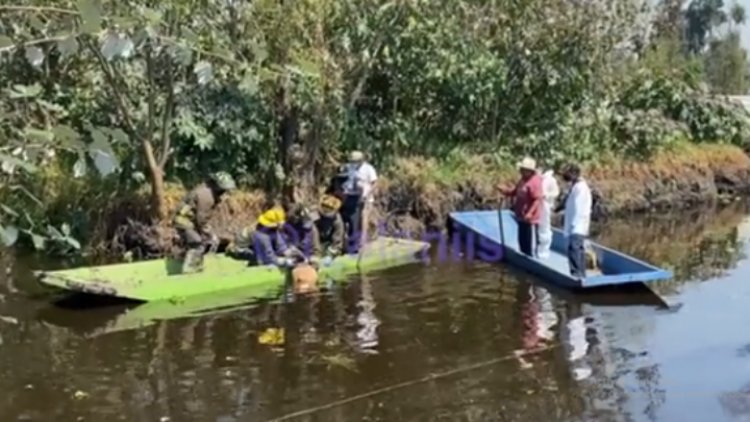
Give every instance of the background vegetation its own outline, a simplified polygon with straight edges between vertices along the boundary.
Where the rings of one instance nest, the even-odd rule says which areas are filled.
[[[20,239],[37,247],[52,245],[60,251],[77,250],[102,210],[147,184],[153,217],[164,219],[168,213],[168,183],[190,185],[216,169],[230,171],[245,186],[281,191],[308,199],[346,149],[358,147],[368,151],[380,168],[388,168],[397,157],[420,156],[442,160],[453,166],[472,155],[490,156],[500,167],[527,153],[553,164],[562,160],[641,159],[683,143],[731,143],[746,148],[749,130],[746,112],[715,94],[746,94],[749,68],[737,29],[746,21],[743,8],[716,0],[662,0],[654,9],[637,0],[574,2],[558,0],[256,0],[171,0],[159,2],[140,0],[19,0],[0,7],[0,191],[2,240],[8,246]]]

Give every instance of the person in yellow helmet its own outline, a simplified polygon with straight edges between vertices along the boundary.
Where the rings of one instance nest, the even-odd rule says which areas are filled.
[[[227,254],[236,258],[254,261],[261,265],[275,265],[284,266],[288,263],[285,254],[289,248],[283,238],[282,229],[286,223],[286,210],[281,200],[274,198],[265,203],[263,209],[254,226],[247,227],[240,231],[227,249]]]
[[[321,198],[320,209],[320,216],[315,222],[323,255],[321,262],[324,266],[330,265],[332,260],[343,253],[345,245],[345,228],[343,219],[339,211],[341,207],[342,203],[340,199],[333,195],[325,195]]]

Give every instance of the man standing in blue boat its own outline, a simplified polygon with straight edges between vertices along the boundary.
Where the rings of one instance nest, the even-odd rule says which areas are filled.
[[[534,256],[534,245],[535,241],[538,236],[538,228],[540,221],[543,197],[542,184],[542,179],[537,170],[535,160],[529,157],[525,157],[518,165],[521,176],[515,187],[511,187],[500,188],[500,191],[505,195],[513,198],[513,209],[518,228],[518,242],[520,251],[529,256]]]
[[[592,195],[589,185],[582,176],[580,167],[575,164],[568,164],[563,172],[563,179],[570,184],[570,189],[564,203],[564,233],[568,241],[568,257],[571,275],[581,279],[585,277],[586,264],[585,257],[585,241],[589,234],[592,204]]]
[[[556,205],[557,199],[560,193],[560,190],[552,169],[548,168],[541,172],[543,192],[543,197],[540,220],[538,231],[538,236],[537,257],[544,260],[550,256],[550,249],[553,237],[551,221],[551,217]]]

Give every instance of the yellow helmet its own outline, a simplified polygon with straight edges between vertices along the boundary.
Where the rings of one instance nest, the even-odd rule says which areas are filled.
[[[320,204],[322,209],[327,209],[333,211],[338,211],[342,205],[340,200],[336,197],[332,195],[324,195],[321,200]]]
[[[286,217],[284,211],[281,207],[275,207],[268,210],[261,215],[258,219],[258,223],[266,227],[274,228],[282,226],[286,222]]]

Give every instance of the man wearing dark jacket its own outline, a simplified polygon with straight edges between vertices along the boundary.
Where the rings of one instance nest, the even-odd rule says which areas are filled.
[[[208,181],[197,186],[188,193],[182,201],[173,220],[173,224],[178,233],[182,249],[185,253],[183,264],[183,272],[202,271],[203,256],[207,245],[217,243],[216,237],[211,232],[208,226],[208,221],[214,208],[221,200],[223,194],[236,188],[235,182],[230,175],[224,172],[220,172],[211,176]]]

